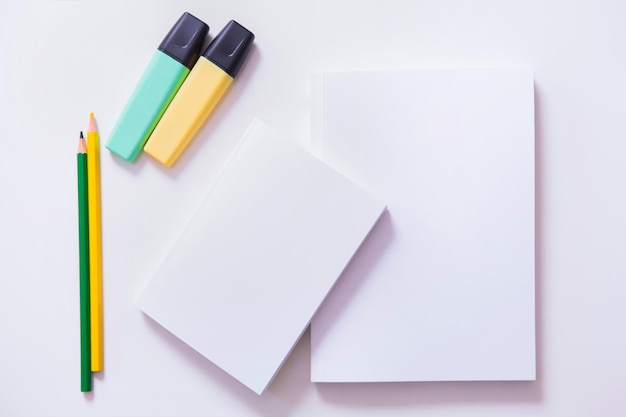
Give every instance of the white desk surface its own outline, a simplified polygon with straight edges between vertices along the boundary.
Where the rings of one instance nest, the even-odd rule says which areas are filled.
[[[64,415],[237,416],[483,416],[623,416],[626,410],[623,400],[626,384],[626,255],[626,163],[624,108],[626,93],[626,6],[617,1],[461,0],[401,1],[313,1],[109,0],[2,0],[0,6],[0,246],[0,416]],[[537,321],[538,381],[530,382],[347,384],[313,384],[309,382],[310,339],[306,333],[264,396],[256,395],[148,319],[133,305],[136,297],[254,116],[307,143],[310,129],[310,75],[320,71],[519,65],[532,66],[536,82],[537,188]],[[212,37],[232,18],[256,33],[256,46],[232,89],[173,170],[162,168],[145,156],[132,166],[102,151],[102,178],[105,334],[105,372],[95,377],[93,394],[79,393],[78,279],[75,150],[78,131],[87,127],[89,112],[95,112],[103,143],[156,46],[182,11],[190,11],[210,24]]]

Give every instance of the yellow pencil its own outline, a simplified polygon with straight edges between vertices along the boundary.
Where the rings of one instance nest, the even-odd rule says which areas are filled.
[[[89,214],[89,254],[90,276],[90,305],[91,351],[91,372],[97,372],[103,370],[103,313],[102,290],[102,253],[101,220],[100,173],[99,138],[93,113],[91,113],[87,133],[88,204]]]

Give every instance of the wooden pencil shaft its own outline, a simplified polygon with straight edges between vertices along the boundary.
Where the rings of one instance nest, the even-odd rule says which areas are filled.
[[[77,153],[78,192],[79,239],[79,248],[80,280],[79,284],[80,300],[80,325],[81,347],[81,391],[85,392],[91,391],[92,387],[91,369],[90,326],[89,299],[90,295],[89,288],[89,238],[88,215],[88,194],[87,171],[87,155],[83,153]]]
[[[97,372],[103,370],[103,324],[102,279],[101,208],[99,138],[95,126],[95,121],[92,114],[90,120],[90,126],[87,133],[88,206],[89,218],[89,259],[90,281],[90,322],[91,344],[91,372]]]

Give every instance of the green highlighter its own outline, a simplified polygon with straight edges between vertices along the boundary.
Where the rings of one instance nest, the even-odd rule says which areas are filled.
[[[208,25],[186,12],[178,20],[163,40],[152,58],[123,110],[106,143],[106,148],[123,159],[132,162],[136,159],[156,125],[197,60],[209,29]]]

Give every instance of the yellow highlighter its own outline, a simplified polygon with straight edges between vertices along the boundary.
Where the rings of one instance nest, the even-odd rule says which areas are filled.
[[[197,62],[182,85],[152,133],[143,150],[164,165],[170,167],[177,159],[211,113],[226,91],[239,71],[252,45],[254,38],[254,34],[232,19],[209,45]]]

